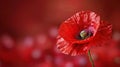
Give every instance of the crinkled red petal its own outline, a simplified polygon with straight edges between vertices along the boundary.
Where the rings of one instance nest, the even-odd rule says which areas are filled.
[[[100,23],[100,27],[99,27],[97,32],[94,38],[91,42],[91,45],[96,46],[103,45],[107,43],[111,38],[112,34],[112,25],[106,22],[101,21],[103,22]]]
[[[85,44],[80,44],[76,43],[72,44],[73,43],[68,42],[65,40],[63,40],[65,39],[60,36],[56,37],[58,38],[57,45],[57,47],[62,53],[67,54],[73,56],[79,55],[85,53],[87,49],[87,45],[86,47]]]
[[[79,31],[79,29],[78,25],[71,20],[72,21],[67,21],[67,23],[65,22],[62,24],[61,25],[59,29],[59,35],[63,37],[64,39],[68,41],[72,41],[76,39],[74,38],[75,34]]]

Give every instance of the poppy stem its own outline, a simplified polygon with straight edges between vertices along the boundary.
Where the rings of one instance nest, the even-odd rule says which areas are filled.
[[[88,56],[90,61],[92,65],[92,67],[95,67],[94,62],[92,58],[90,50],[88,52]]]

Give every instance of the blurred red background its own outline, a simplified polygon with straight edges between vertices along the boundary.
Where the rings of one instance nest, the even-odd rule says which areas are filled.
[[[87,55],[84,55],[73,57],[66,55],[60,53],[56,48],[56,40],[57,30],[60,24],[65,20],[77,12],[84,10],[89,10],[93,11],[97,13],[101,16],[101,19],[105,20],[112,24],[113,26],[113,33],[112,40],[107,44],[105,46],[93,48],[91,52],[94,60],[95,64],[96,67],[120,67],[120,18],[120,1],[118,0],[68,0],[0,0],[0,67],[91,67],[91,65],[88,58],[87,59]]]

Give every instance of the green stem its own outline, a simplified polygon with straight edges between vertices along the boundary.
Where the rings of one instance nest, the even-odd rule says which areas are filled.
[[[92,67],[95,67],[94,62],[92,58],[90,50],[88,52],[88,56],[90,61],[92,65]]]

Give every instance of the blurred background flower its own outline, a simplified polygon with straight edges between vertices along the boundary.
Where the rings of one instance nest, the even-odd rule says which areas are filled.
[[[96,67],[120,67],[120,22],[120,18],[119,20],[120,14],[120,1],[118,0],[69,0],[0,0],[0,67],[89,67],[91,66],[89,60],[86,55],[85,55],[74,57],[69,56],[61,54],[56,48],[56,40],[57,30],[60,24],[65,20],[77,12],[81,11],[82,10],[90,10],[100,14],[100,15],[104,21],[105,20],[110,23],[113,24],[113,36],[111,41],[106,46],[95,48],[90,52],[92,52]]]

